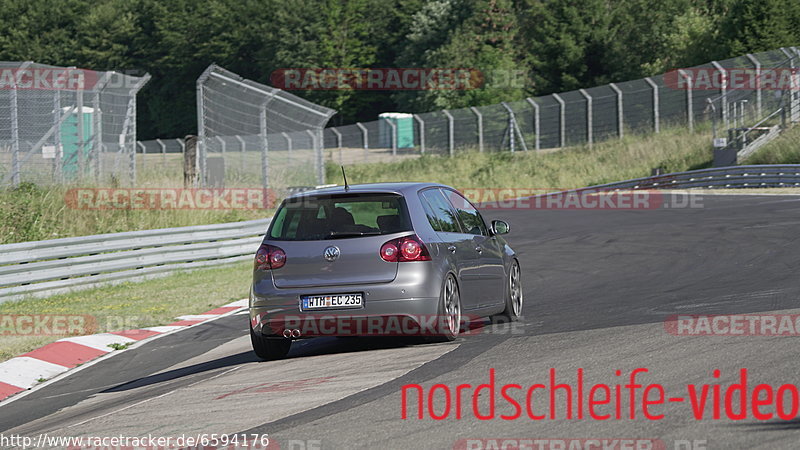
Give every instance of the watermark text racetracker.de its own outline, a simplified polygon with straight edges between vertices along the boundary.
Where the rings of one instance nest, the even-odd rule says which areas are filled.
[[[585,438],[545,438],[541,437],[519,438],[493,438],[465,438],[457,440],[453,446],[453,450],[665,450],[669,449],[676,450],[708,450],[708,439],[676,439],[672,441],[672,446],[668,446],[665,440],[650,438],[611,438],[605,437]]]
[[[484,88],[523,88],[531,85],[528,73],[523,70],[481,70],[473,68],[285,68],[275,70],[270,77],[270,81],[273,86],[285,90],[387,90],[400,91],[433,90],[466,90]]]
[[[800,314],[735,314],[729,315],[720,314],[716,315],[672,315],[665,320],[664,327],[667,333],[678,336],[800,336]]]
[[[92,334],[99,328],[96,317],[89,315],[40,314],[0,314],[0,336],[70,336]]]
[[[357,314],[343,314],[297,314],[257,315],[250,320],[253,327],[262,322],[269,334],[281,336],[286,330],[297,330],[301,336],[309,337],[332,336],[432,337],[441,335],[450,325],[451,316],[443,315],[406,314],[402,315],[368,316],[361,316]],[[458,327],[460,336],[472,336],[486,334],[518,335],[526,333],[522,323],[496,320],[489,321],[481,317],[462,313]]]
[[[638,438],[464,438],[456,441],[452,450],[666,450],[667,448],[664,442],[660,439]]]
[[[743,90],[763,90],[788,91],[800,89],[800,69],[787,67],[769,68],[762,68],[757,70],[753,68],[728,68],[721,70],[711,67],[695,67],[672,70],[664,74],[664,84],[669,88],[677,90],[718,90],[722,89]]]
[[[140,82],[136,79],[120,76],[104,77],[105,72],[99,72],[91,70],[75,68],[38,67],[30,68],[0,68],[0,90],[13,89],[19,90],[56,91],[64,90],[71,91],[89,91],[99,87],[104,89],[119,88],[133,88]],[[133,71],[122,71],[129,73]]]
[[[64,194],[65,203],[69,208],[83,210],[183,210],[192,209],[251,210],[270,209],[276,205],[276,195],[271,189],[257,188],[71,188]]]
[[[601,188],[589,188],[562,190],[530,188],[460,188],[466,198],[483,209],[536,209],[559,210],[618,210],[703,208],[703,197],[696,192],[674,190],[664,191],[652,189],[616,190]]]

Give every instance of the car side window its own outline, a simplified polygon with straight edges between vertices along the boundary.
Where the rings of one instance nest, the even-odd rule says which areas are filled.
[[[480,214],[474,206],[465,198],[457,192],[447,189],[442,189],[450,203],[457,212],[459,221],[466,233],[470,234],[488,236],[488,230]]]
[[[428,219],[434,230],[440,232],[445,232],[460,233],[461,231],[454,212],[441,192],[437,189],[428,189],[419,194]]]

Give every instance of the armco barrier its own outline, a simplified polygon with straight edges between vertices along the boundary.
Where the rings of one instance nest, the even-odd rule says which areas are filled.
[[[640,178],[583,188],[575,191],[588,190],[643,189],[731,188],[800,187],[800,164],[797,165],[758,165],[725,167],[673,173]]]
[[[174,271],[228,263],[252,258],[269,224],[269,219],[242,222],[128,232],[0,245],[0,303],[28,296],[39,297],[116,282],[158,277]]]

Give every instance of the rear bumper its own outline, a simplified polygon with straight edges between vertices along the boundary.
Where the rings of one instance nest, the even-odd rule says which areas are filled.
[[[256,332],[266,336],[281,336],[285,330],[299,330],[301,337],[336,336],[413,336],[436,335],[441,323],[438,313],[439,298],[409,298],[403,299],[372,301],[366,300],[363,308],[350,310],[300,311],[297,304],[283,307],[255,306],[250,308],[251,325]]]
[[[429,262],[402,263],[394,280],[387,283],[382,283],[294,288],[276,288],[270,276],[257,276],[250,292],[250,323],[254,331],[266,336],[282,336],[284,330],[300,329],[301,337],[322,336],[407,335],[428,334],[431,322],[438,322],[439,297],[444,273]],[[301,311],[300,297],[306,295],[324,295],[342,293],[363,293],[363,307],[356,309]]]

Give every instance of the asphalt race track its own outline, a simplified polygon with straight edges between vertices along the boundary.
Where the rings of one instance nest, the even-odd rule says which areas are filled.
[[[704,420],[695,419],[690,402],[666,402],[653,408],[663,419],[645,419],[640,408],[634,419],[629,418],[625,396],[620,419],[565,418],[565,402],[558,403],[555,419],[532,420],[525,414],[511,421],[499,417],[515,413],[512,405],[498,400],[495,419],[480,420],[472,414],[470,396],[464,402],[462,418],[431,419],[426,408],[423,419],[418,419],[414,396],[407,420],[401,419],[401,386],[417,382],[427,391],[438,382],[451,387],[489,383],[489,369],[495,369],[497,386],[548,384],[550,369],[555,368],[559,383],[577,384],[578,368],[588,384],[625,385],[633,368],[648,368],[635,379],[641,384],[661,384],[669,397],[687,396],[687,384],[737,384],[741,367],[748,369],[748,384],[797,385],[800,381],[797,336],[677,336],[666,331],[665,320],[675,314],[799,313],[800,196],[716,196],[702,196],[702,207],[685,209],[548,211],[544,210],[485,211],[487,218],[506,218],[513,229],[508,239],[520,256],[526,302],[523,321],[516,326],[488,325],[447,345],[412,339],[322,338],[300,342],[285,361],[258,362],[250,351],[246,315],[233,315],[173,334],[119,354],[0,407],[0,428],[6,434],[66,436],[163,436],[248,433],[266,434],[283,449],[406,448],[451,448],[461,439],[653,438],[662,441],[666,448],[796,448],[800,439],[800,420],[756,420],[751,413],[744,420],[713,419],[708,403]],[[532,403],[537,411],[545,410],[547,394],[540,394]],[[488,389],[478,397],[478,405],[489,405]],[[434,410],[444,411],[443,399]]]

